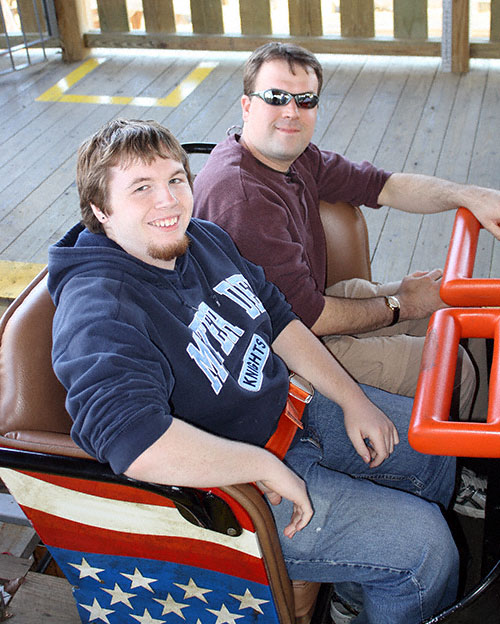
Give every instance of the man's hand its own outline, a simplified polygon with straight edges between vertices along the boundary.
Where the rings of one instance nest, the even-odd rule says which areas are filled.
[[[463,205],[471,211],[481,224],[487,230],[500,240],[500,193],[498,190],[479,187],[468,187],[466,192],[467,197],[464,201]]]
[[[389,418],[376,406],[367,399],[366,404],[360,408],[344,410],[344,423],[347,434],[357,452],[365,462],[372,468],[379,466],[393,451],[395,445],[399,443],[399,436],[395,426]]]
[[[285,478],[281,478],[279,482],[269,479],[263,480],[256,482],[257,487],[265,494],[271,504],[276,505],[280,503],[282,498],[285,498],[293,503],[293,510],[291,520],[284,530],[284,535],[291,539],[296,533],[304,528],[308,523],[313,515],[313,511],[304,481],[283,464],[283,468],[287,471]]]
[[[403,279],[399,288],[395,294],[399,299],[401,306],[401,311],[400,320],[410,320],[426,318],[439,309],[446,307],[439,294],[440,285],[443,272],[440,268],[429,271],[417,271],[407,276]]]

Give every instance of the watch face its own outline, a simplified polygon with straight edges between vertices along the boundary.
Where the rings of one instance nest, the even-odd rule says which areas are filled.
[[[388,296],[387,299],[389,306],[391,309],[398,308],[400,307],[399,302],[394,296]]]

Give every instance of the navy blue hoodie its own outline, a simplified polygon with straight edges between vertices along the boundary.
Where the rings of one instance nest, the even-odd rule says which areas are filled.
[[[271,351],[270,344],[295,317],[281,294],[274,285],[266,281],[262,269],[242,258],[229,236],[214,224],[193,218],[187,231],[191,244],[186,254],[176,260],[175,270],[159,269],[132,256],[103,234],[93,234],[78,224],[49,250],[49,291],[57,307],[53,327],[53,364],[56,374],[68,392],[66,406],[73,420],[72,437],[79,446],[102,462],[109,462],[116,473],[122,472],[168,429],[174,416],[221,436],[263,446],[274,431],[287,398],[288,370],[282,360]]]

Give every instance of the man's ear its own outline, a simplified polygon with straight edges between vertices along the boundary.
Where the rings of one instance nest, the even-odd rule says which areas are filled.
[[[96,206],[92,203],[90,203],[91,208],[95,216],[99,222],[104,223],[108,220],[108,217],[101,210],[101,209]]]
[[[243,95],[241,98],[242,117],[244,122],[246,122],[248,118],[251,99],[248,95]]]

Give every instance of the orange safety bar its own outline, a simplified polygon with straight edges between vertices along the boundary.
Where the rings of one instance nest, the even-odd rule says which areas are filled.
[[[500,381],[499,377],[500,309],[462,308],[449,308],[437,311],[432,317],[428,328],[410,426],[409,439],[411,446],[418,451],[428,454],[500,458]],[[461,422],[449,421],[449,417],[454,381],[459,342],[461,338],[493,338],[494,344],[489,390],[488,414],[486,422]]]
[[[441,298],[448,304],[454,306],[500,306],[500,279],[486,278],[472,278],[479,234],[481,228],[480,224],[470,211],[462,207],[457,210],[440,292]]]

